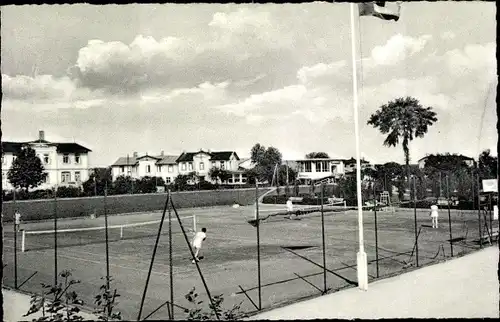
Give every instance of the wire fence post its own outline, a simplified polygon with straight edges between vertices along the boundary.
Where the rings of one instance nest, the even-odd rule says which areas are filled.
[[[261,282],[260,251],[260,232],[259,211],[259,201],[258,186],[258,182],[256,178],[255,182],[256,192],[256,220],[257,242],[257,259],[258,281],[258,304],[259,310],[262,310],[261,291]]]
[[[378,234],[377,215],[377,202],[376,195],[375,184],[373,185],[374,205],[374,215],[375,235],[375,243],[376,263],[376,275],[378,279],[379,277],[379,263],[378,244]]]
[[[108,230],[108,226],[107,205],[107,196],[108,190],[107,181],[105,182],[104,199],[104,209],[105,229],[105,243],[106,250],[105,248],[106,254],[106,283],[107,291],[109,291],[110,287],[110,281],[109,260],[109,247]],[[110,309],[109,307],[108,310]]]
[[[322,236],[322,245],[323,265],[323,280],[324,288],[323,293],[326,294],[327,290],[326,268],[325,239],[325,234],[324,215],[324,211],[323,207],[324,199],[324,186],[322,182],[321,185],[321,216]]]
[[[479,227],[478,225],[479,233],[479,243],[481,250],[483,246],[482,243],[482,233],[481,210],[481,201],[480,186],[480,182],[479,173],[478,171],[476,179],[477,187],[477,194],[478,200],[477,204],[478,208],[477,207],[478,213],[478,221]]]
[[[15,188],[13,191],[14,215],[14,223],[13,227],[14,231],[14,283],[15,289],[18,289],[18,277],[17,256],[17,232],[18,228],[17,217],[17,208],[16,197]]]
[[[493,236],[493,226],[492,209],[492,193],[489,193],[488,196],[488,206],[490,227],[489,228],[491,236]],[[493,242],[493,238],[489,238],[492,240]]]
[[[414,196],[413,201],[414,199],[414,218],[415,238],[415,246],[416,262],[416,266],[419,267],[419,263],[418,246],[418,241],[417,222],[417,217],[416,198],[416,178],[417,177],[413,176],[413,184]]]
[[[168,211],[169,225],[169,267],[170,289],[170,305],[169,316],[171,320],[174,320],[174,297],[173,274],[173,256],[172,233],[172,217],[170,204],[169,202],[167,206]],[[168,189],[167,195],[167,199],[170,200],[171,198],[170,189]]]
[[[164,206],[162,216],[158,230],[158,232],[153,250],[153,252],[148,273],[145,286],[142,297],[139,311],[137,319],[137,321],[140,321],[141,316],[144,303],[147,292],[148,287],[151,274],[158,245],[166,212],[167,207],[170,200],[170,196],[168,196]]]
[[[53,190],[54,192],[54,286],[56,286],[58,282],[58,267],[57,242],[57,221],[58,217],[57,208],[57,186],[55,186]]]
[[[217,320],[220,320],[220,313],[215,307],[215,305],[209,289],[204,277],[197,260],[195,259],[195,255],[192,247],[185,230],[180,217],[179,216],[174,204],[173,203],[172,199],[170,199],[170,203],[174,212],[176,216],[177,221],[179,224],[184,237],[187,244],[192,257],[196,266],[201,279],[210,301],[210,307],[213,311],[216,316]]]
[[[446,180],[448,205],[448,211],[449,231],[450,245],[451,257],[455,256],[454,255],[453,250],[453,241],[452,232],[451,217],[451,213],[450,204],[451,202],[449,184],[449,172],[447,176],[446,175]]]

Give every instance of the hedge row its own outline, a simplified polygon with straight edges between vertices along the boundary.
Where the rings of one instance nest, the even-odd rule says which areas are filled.
[[[104,214],[104,197],[90,197],[57,199],[56,203],[54,199],[42,200],[26,200],[14,202],[4,202],[2,216],[3,221],[12,221],[14,213],[16,207],[21,214],[23,221],[32,221],[52,219],[56,207],[58,217],[65,218],[72,218],[89,216],[95,213],[97,217]],[[206,191],[184,192],[172,192],[172,199],[176,208],[188,208],[209,206],[230,205],[237,203],[241,205],[249,205],[255,203],[255,189],[233,189],[229,190]],[[160,194],[122,195],[107,196],[106,200],[107,210],[107,214],[119,214],[162,210],[167,196],[164,192]],[[268,191],[268,188],[261,188],[259,191],[261,195]]]
[[[254,186],[250,184],[238,185],[221,185],[217,186],[206,181],[197,185],[188,185],[182,190],[176,190],[176,185],[166,186],[166,189],[171,188],[171,192],[209,190],[233,190],[249,188],[253,188]],[[27,200],[48,199],[52,199],[54,194],[52,189],[39,189],[31,191],[18,190],[15,195],[16,200]],[[57,189],[57,198],[68,198],[91,197],[96,196],[93,187],[91,190],[85,191],[77,187],[68,187],[62,186]],[[3,201],[10,201],[14,199],[13,192],[10,190],[3,190]],[[108,190],[108,196],[113,195],[122,195],[126,192],[118,191],[112,186]],[[137,186],[134,194],[156,193],[156,190],[152,191],[142,191],[144,192],[137,191]],[[103,196],[104,194],[104,189],[98,189],[97,194]]]

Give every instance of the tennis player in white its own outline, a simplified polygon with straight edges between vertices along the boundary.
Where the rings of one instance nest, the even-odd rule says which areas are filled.
[[[438,218],[439,216],[438,211],[438,207],[435,203],[430,206],[431,210],[430,214],[432,221],[432,228],[438,228]]]
[[[199,261],[198,255],[200,250],[202,246],[203,241],[206,239],[206,228],[202,228],[201,231],[196,233],[192,241],[192,246],[195,252],[195,259],[192,260],[192,264],[193,263],[196,261],[194,260]]]
[[[287,211],[289,215],[289,219],[292,219],[293,206],[293,202],[292,202],[291,198],[289,198],[286,203],[286,205]]]

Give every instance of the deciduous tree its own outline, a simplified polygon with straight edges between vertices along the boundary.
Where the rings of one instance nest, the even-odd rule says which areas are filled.
[[[16,153],[16,157],[13,162],[12,166],[8,172],[7,176],[10,183],[16,188],[22,188],[27,192],[29,189],[37,187],[46,180],[47,174],[43,171],[45,170],[40,159],[36,156],[36,152],[30,147],[23,147]]]

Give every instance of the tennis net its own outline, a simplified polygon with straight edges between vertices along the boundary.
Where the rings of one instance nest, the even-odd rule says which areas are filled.
[[[57,229],[57,247],[79,246],[93,244],[105,243],[105,226],[99,226],[97,227],[82,227],[62,229]],[[111,242],[130,239],[153,238],[157,236],[159,227],[161,220],[113,225],[108,225],[108,241]],[[19,232],[21,239],[21,251],[24,252],[28,250],[47,249],[54,248],[55,244],[55,230],[50,230],[30,231],[20,230]],[[180,218],[183,226],[187,233],[191,233],[196,232],[196,215],[191,216],[185,216]],[[183,234],[177,219],[172,219],[172,234]],[[168,235],[168,220],[165,220],[162,229],[162,235]]]

